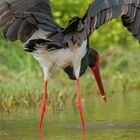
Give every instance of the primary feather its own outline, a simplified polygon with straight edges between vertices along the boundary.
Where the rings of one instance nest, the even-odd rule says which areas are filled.
[[[62,46],[71,46],[71,44],[79,44],[76,46],[81,46],[82,42],[88,38],[91,33],[92,33],[102,25],[111,20],[118,17],[121,17],[123,25],[132,33],[134,37],[140,41],[140,0],[96,0],[91,3],[85,14],[82,18],[76,17],[72,18],[65,29],[62,29],[54,20],[51,11],[50,4],[50,0],[2,0],[0,3],[0,26],[3,26],[3,33],[5,37],[11,41],[15,41],[19,39],[20,41],[24,43],[30,39],[36,31],[40,29],[47,32],[51,32],[53,35],[45,37],[62,44]]]
[[[83,42],[81,41],[87,38],[87,37],[102,25],[111,20],[115,18],[120,17],[122,18],[122,22],[125,27],[132,33],[134,37],[140,41],[140,0],[96,0],[90,4],[84,16],[79,22],[76,26],[77,26],[77,30],[75,31],[77,34],[76,39],[75,38],[75,36],[71,34],[72,42],[76,42],[74,41],[76,40],[77,43],[80,44]],[[81,30],[78,30],[79,29]]]
[[[56,32],[57,30],[61,30],[61,28],[54,20],[52,16],[50,5],[50,1],[48,0],[2,0],[0,3],[0,24],[1,28],[2,26],[4,27],[4,31],[3,32],[5,37],[11,41],[15,41],[19,39],[20,41],[24,43],[32,36],[34,32],[40,28],[41,29],[46,31],[47,32]]]

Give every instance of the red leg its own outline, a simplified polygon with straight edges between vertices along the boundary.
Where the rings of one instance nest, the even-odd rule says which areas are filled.
[[[83,115],[83,111],[81,99],[80,92],[80,81],[78,78],[76,81],[77,88],[78,98],[77,103],[78,111],[79,111],[82,124],[82,127],[84,131],[85,129],[85,124]]]
[[[38,128],[38,132],[40,133],[42,125],[44,115],[46,108],[46,104],[47,92],[47,88],[48,82],[46,79],[44,87],[44,93],[42,101],[41,109],[40,118],[40,122]]]

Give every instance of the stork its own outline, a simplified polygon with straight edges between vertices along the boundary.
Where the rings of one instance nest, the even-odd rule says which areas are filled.
[[[124,26],[128,29],[139,42],[140,40],[140,0],[94,0],[89,6],[86,12],[82,18],[76,16],[71,19],[68,23],[66,27],[64,28],[57,24],[53,18],[50,5],[50,0],[0,0],[0,25],[3,29],[3,34],[5,38],[13,42],[19,39],[24,45],[25,51],[30,52],[36,60],[38,60],[43,70],[45,83],[44,92],[41,109],[40,122],[38,128],[38,132],[40,132],[41,128],[46,105],[47,89],[49,73],[51,72],[51,70],[58,67],[64,70],[64,72],[68,74],[69,78],[76,81],[78,97],[77,100],[77,104],[80,115],[81,120],[83,129],[85,129],[85,124],[83,114],[80,92],[80,77],[84,74],[88,67],[91,68],[97,82],[101,95],[105,102],[107,101],[100,75],[99,65],[100,57],[97,51],[94,49],[89,48],[89,38],[92,33],[102,25],[111,20],[115,18],[120,17]]]

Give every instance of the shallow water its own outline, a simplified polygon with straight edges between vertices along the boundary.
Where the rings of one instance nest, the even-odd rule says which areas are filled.
[[[127,139],[134,140],[140,140],[140,92],[134,92],[127,94],[122,94],[120,93],[112,95],[108,97],[108,104],[104,104],[98,95],[91,96],[90,94],[87,98],[82,100],[83,104],[84,111],[84,115],[87,129],[85,133],[82,132],[79,116],[78,112],[75,105],[71,104],[67,105],[61,110],[49,110],[45,115],[42,131],[43,138],[41,139],[37,134],[37,127],[39,119],[39,110],[32,109],[28,111],[24,109],[15,113],[10,114],[6,113],[0,113],[0,140],[57,140],[129,140]]]

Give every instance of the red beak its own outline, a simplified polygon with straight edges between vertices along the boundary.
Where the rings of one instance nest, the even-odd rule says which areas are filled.
[[[93,66],[92,71],[94,75],[100,91],[100,93],[104,101],[107,102],[106,96],[102,82],[100,74],[100,70],[99,63],[100,57],[98,54],[96,58],[96,63],[94,67]]]

